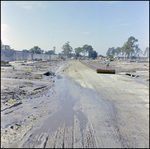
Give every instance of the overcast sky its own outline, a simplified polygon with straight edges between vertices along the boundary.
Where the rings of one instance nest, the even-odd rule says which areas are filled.
[[[70,42],[70,46],[74,49],[74,48],[81,47],[85,44],[91,45],[99,54],[106,55],[108,48],[115,47],[122,47],[125,42],[127,41],[130,36],[134,36],[138,41],[139,47],[143,52],[149,45],[149,1],[93,1],[1,1],[1,35],[2,43],[9,45],[16,50],[20,50],[26,49],[28,50],[34,46],[38,46],[45,51],[52,50],[55,45],[56,49],[56,54],[62,51],[62,46],[68,41]]]

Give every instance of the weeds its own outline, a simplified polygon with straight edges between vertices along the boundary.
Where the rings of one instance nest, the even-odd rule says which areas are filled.
[[[24,70],[24,72],[29,73],[32,71],[30,70]]]
[[[35,76],[34,79],[39,79],[39,76]]]
[[[126,72],[136,72],[136,69],[132,69],[130,70],[126,70]],[[137,70],[138,70],[138,69],[137,68]]]
[[[47,71],[49,70],[44,70],[40,69],[39,71]]]
[[[31,82],[23,82],[26,84],[34,84]]]

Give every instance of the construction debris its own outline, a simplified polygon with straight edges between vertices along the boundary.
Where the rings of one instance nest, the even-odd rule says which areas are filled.
[[[96,72],[99,73],[114,74],[115,74],[115,70],[111,69],[107,70],[109,69],[97,69]]]
[[[56,73],[52,72],[49,71],[43,74],[44,75],[49,76],[52,75],[56,75],[54,74]]]
[[[1,61],[1,66],[12,66],[8,63],[10,62],[5,61]]]
[[[132,74],[130,73],[126,73],[126,75],[133,77],[138,77],[139,75]]]
[[[36,88],[35,87],[34,91],[37,90],[47,87],[48,86],[44,86]]]

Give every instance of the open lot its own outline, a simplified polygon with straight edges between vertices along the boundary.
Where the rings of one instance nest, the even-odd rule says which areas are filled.
[[[106,68],[102,60],[85,60],[81,62],[77,60],[67,60],[69,61],[58,60],[54,61],[36,62],[9,62],[15,67],[1,67],[1,147],[11,147],[32,148],[36,147],[47,148],[69,147],[73,148],[80,147],[92,148],[97,147],[115,147],[130,148],[135,147],[149,148],[149,63],[120,61],[112,61],[110,65],[110,69],[115,69],[117,74],[100,74],[96,73],[96,68]],[[49,71],[50,72],[49,76],[43,75],[44,73]],[[131,74],[133,75],[126,75],[126,73]]]

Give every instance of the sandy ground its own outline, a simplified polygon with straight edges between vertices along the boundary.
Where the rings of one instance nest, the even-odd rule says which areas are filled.
[[[54,85],[56,77],[57,79],[56,75],[51,75],[47,77],[48,76],[42,75],[42,74],[48,71],[56,72],[59,67],[60,66],[65,62],[63,61],[51,61],[49,62],[10,62],[10,64],[15,67],[10,67],[1,67],[1,135],[5,137],[3,138],[2,136],[2,148],[3,146],[4,148],[3,143],[7,145],[8,147],[9,142],[12,143],[16,137],[21,137],[17,134],[20,134],[20,126],[22,130],[24,128],[26,133],[27,130],[32,128],[36,121],[37,121],[38,117],[41,117],[41,113],[43,113],[46,111],[45,104],[49,102],[49,101],[44,100],[44,96],[48,97],[49,98],[55,92],[51,89]],[[40,106],[40,110],[39,114],[35,112],[39,111],[39,104],[41,104],[42,103],[46,103],[42,106]],[[56,111],[54,104],[52,109],[54,113],[55,109]],[[34,79],[35,75],[39,77],[39,79]],[[48,91],[48,92],[47,96],[45,94],[44,90]],[[31,72],[25,72],[25,70],[31,70]],[[31,101],[31,99],[39,99],[35,101]],[[22,136],[24,132],[21,132]],[[43,100],[40,98],[43,97]],[[51,113],[51,111],[48,112]]]
[[[124,75],[132,76],[130,77],[136,78],[135,80],[146,83],[147,84],[149,84],[149,61],[145,62],[147,61],[139,61],[131,60],[134,62],[130,62],[130,60],[125,60],[119,61],[115,60],[117,61],[111,61],[111,62],[108,69],[115,69],[115,73],[117,74]],[[81,61],[83,62],[90,65],[90,66],[94,66],[90,68],[97,69],[106,69],[104,62],[104,60],[83,60],[85,61]],[[128,74],[132,74],[130,75]],[[133,74],[133,77],[132,75]]]
[[[110,68],[116,69],[116,74],[96,74],[96,68],[104,68],[105,66],[102,61],[98,60],[83,61],[91,66],[93,69],[86,66],[77,60],[68,61],[56,60],[58,61],[40,62],[10,62],[15,67],[1,67],[1,147],[19,147],[23,148],[34,147],[46,148],[69,147],[73,148],[80,147],[92,148],[97,147],[120,147],[124,148],[137,147],[149,147],[149,67],[149,63],[123,62],[114,61],[110,64]],[[42,74],[48,71],[55,72],[55,75],[46,76]],[[127,72],[136,74],[136,77],[126,75]],[[31,70],[31,72],[26,72],[23,70]],[[38,79],[33,78],[38,75]]]

